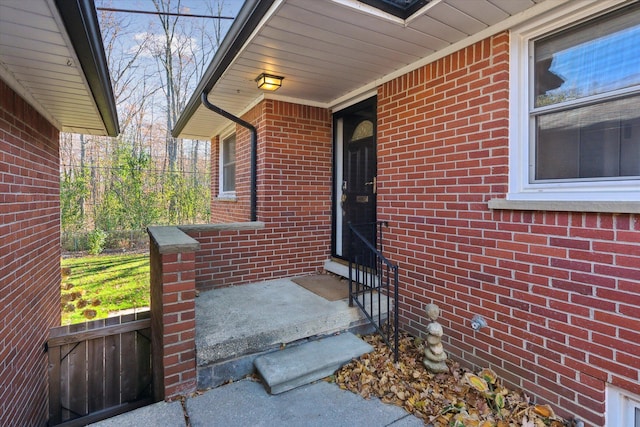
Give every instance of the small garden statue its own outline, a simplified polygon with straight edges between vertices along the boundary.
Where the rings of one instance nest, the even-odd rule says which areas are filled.
[[[443,330],[442,326],[436,321],[440,313],[439,307],[435,304],[427,304],[425,310],[427,317],[431,322],[427,326],[427,334],[426,343],[424,351],[425,357],[423,361],[424,366],[432,373],[442,373],[449,372],[449,369],[446,363],[447,355],[443,348],[441,341]]]

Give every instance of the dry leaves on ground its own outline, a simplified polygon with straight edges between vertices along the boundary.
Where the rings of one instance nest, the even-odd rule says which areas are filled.
[[[361,395],[365,398],[376,396],[386,403],[392,403],[423,419],[425,423],[434,427],[513,427],[517,426],[534,427],[558,427],[565,426],[567,422],[556,416],[548,405],[529,405],[527,396],[503,387],[493,370],[485,369],[476,375],[461,368],[455,363],[449,360],[450,373],[442,374],[433,374],[427,371],[422,364],[423,354],[423,342],[419,339],[402,334],[399,345],[399,361],[394,363],[392,353],[378,334],[363,337],[375,350],[346,365],[335,374],[335,381],[342,388]]]

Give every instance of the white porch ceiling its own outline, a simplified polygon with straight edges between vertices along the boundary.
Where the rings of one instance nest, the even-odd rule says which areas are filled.
[[[533,8],[542,9],[543,0],[433,0],[405,22],[354,0],[277,0],[253,34],[209,93],[210,102],[236,115],[240,115],[264,96],[331,108],[354,96],[414,67],[479,34],[489,35],[493,27],[498,32],[500,24]],[[200,105],[180,131],[181,138],[209,139],[231,123]],[[262,72],[284,76],[283,86],[276,92],[265,95],[257,89],[254,80]],[[565,1],[546,0],[547,5],[552,1],[557,5]]]
[[[0,0],[0,77],[59,129],[68,132],[108,135],[106,127],[75,51],[53,0]]]

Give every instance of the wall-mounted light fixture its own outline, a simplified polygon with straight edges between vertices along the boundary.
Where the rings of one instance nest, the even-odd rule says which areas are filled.
[[[259,89],[270,91],[274,91],[282,86],[282,81],[284,77],[263,73],[261,73],[255,80]]]

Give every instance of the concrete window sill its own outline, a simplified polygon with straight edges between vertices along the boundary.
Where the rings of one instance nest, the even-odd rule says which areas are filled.
[[[489,209],[498,210],[522,210],[545,211],[585,212],[608,213],[623,213],[636,214],[640,213],[640,202],[597,201],[541,201],[519,200],[510,200],[495,198],[488,202]]]
[[[216,197],[215,196],[215,200],[219,202],[237,202],[237,197],[234,195],[220,195]]]

